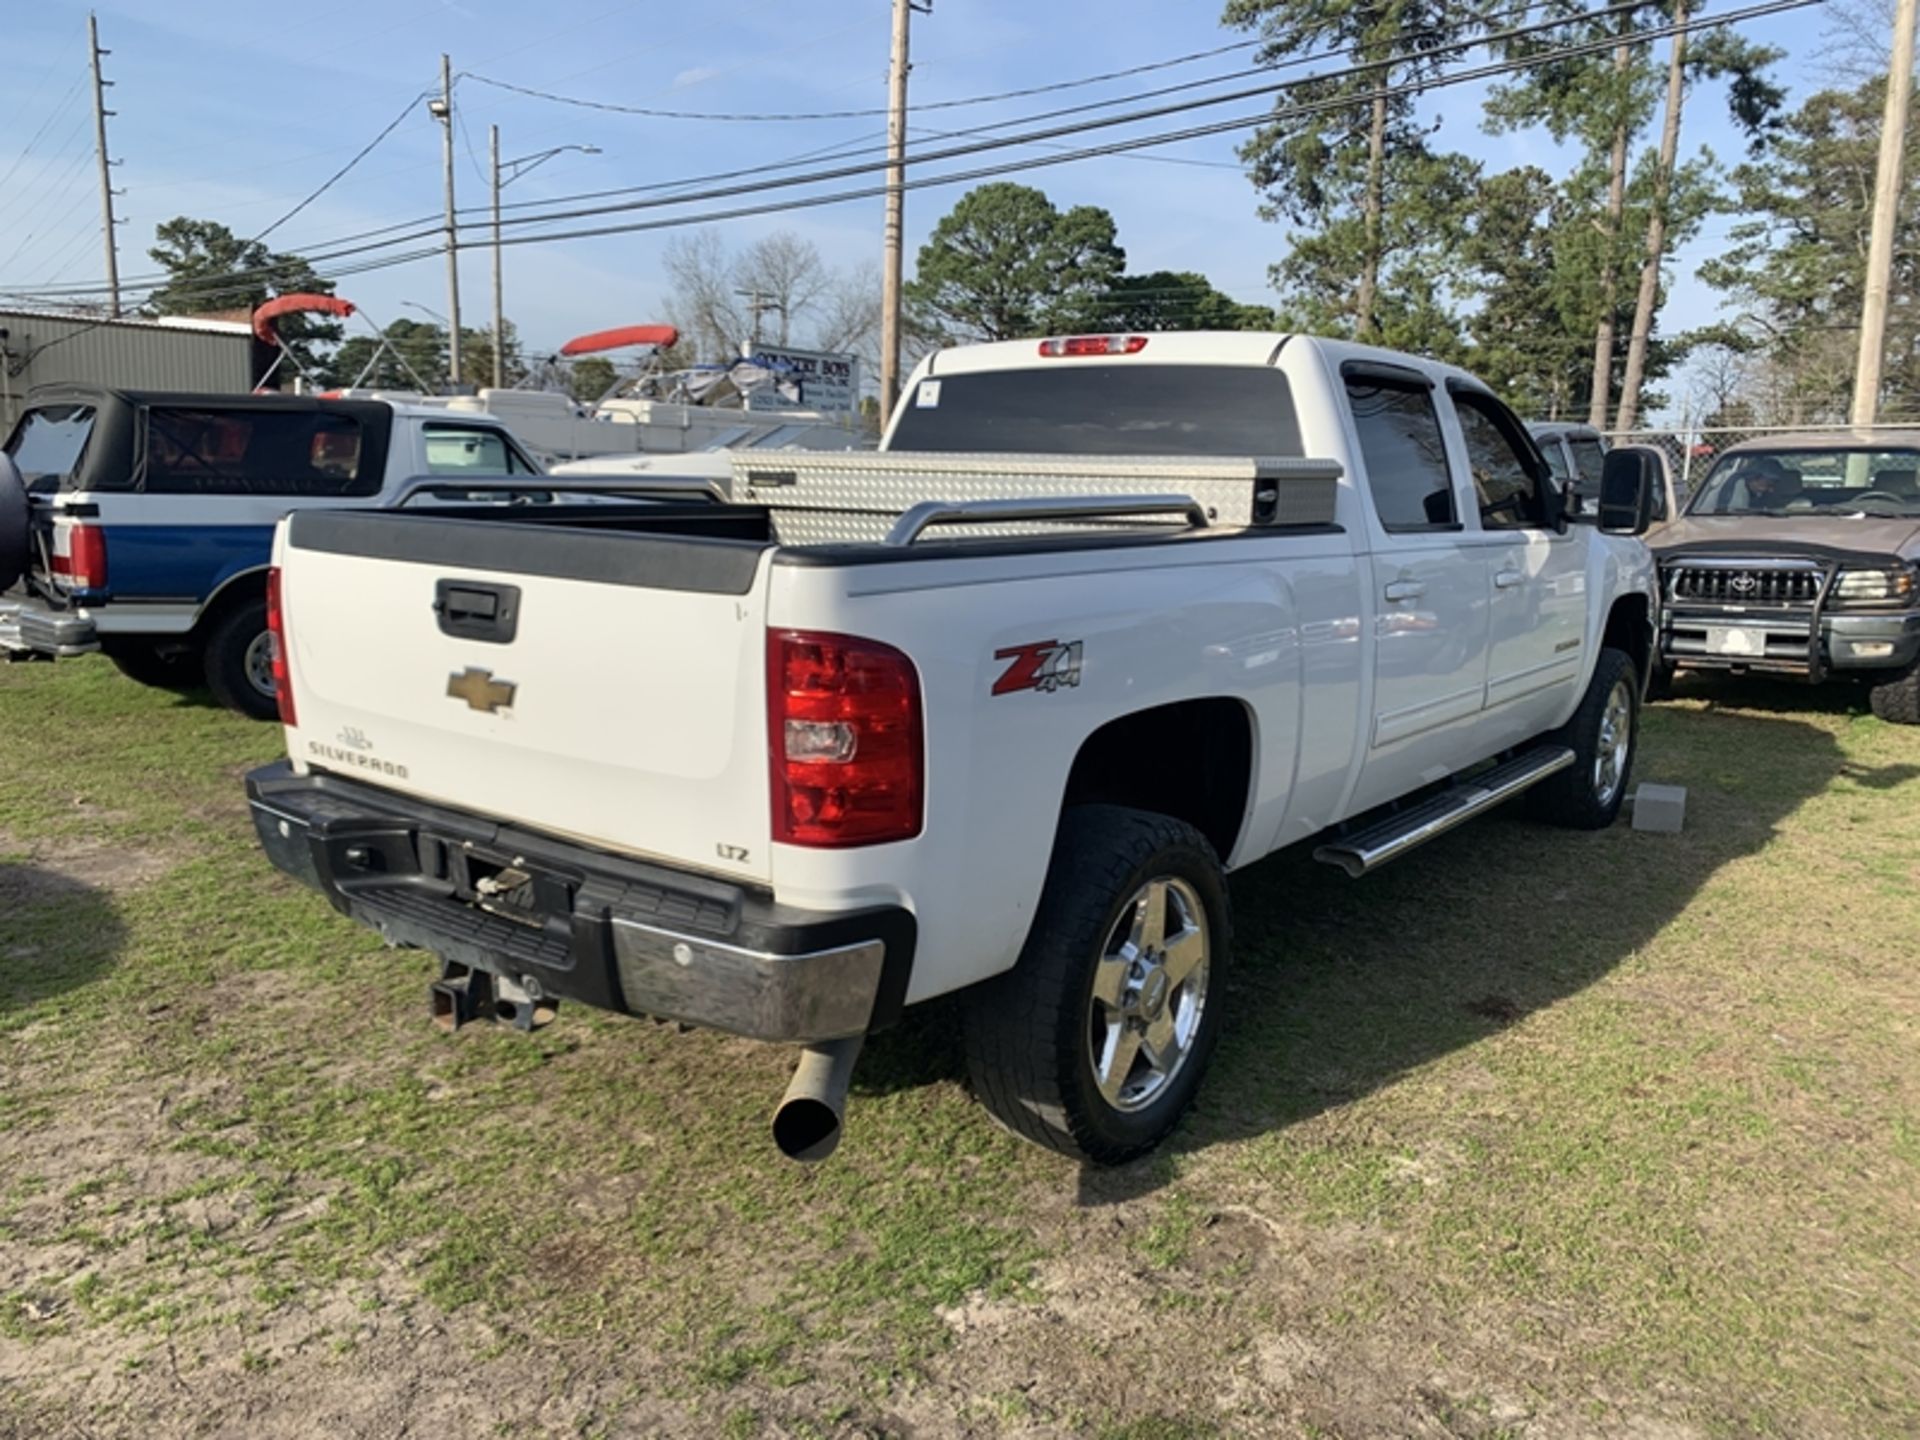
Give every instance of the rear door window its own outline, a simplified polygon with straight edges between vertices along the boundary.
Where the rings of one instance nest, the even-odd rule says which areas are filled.
[[[148,413],[143,489],[150,494],[245,494],[311,496],[367,496],[378,492],[380,477],[369,463],[362,424],[353,416],[326,411],[228,410],[156,407]]]
[[[87,405],[63,405],[29,410],[21,419],[4,448],[21,473],[26,488],[33,493],[51,493],[76,470],[92,432],[96,411]]]
[[[428,473],[496,476],[540,473],[499,430],[482,427],[428,424],[423,432]]]
[[[1423,384],[1394,384],[1356,373],[1344,380],[1365,466],[1370,493],[1384,530],[1393,532],[1456,528],[1458,521],[1444,436],[1430,389]]]

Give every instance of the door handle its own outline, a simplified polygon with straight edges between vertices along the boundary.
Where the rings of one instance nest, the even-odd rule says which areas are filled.
[[[1427,587],[1424,583],[1410,580],[1399,580],[1387,584],[1384,591],[1385,597],[1388,601],[1414,600],[1425,596]]]
[[[1526,579],[1523,571],[1511,569],[1507,569],[1496,572],[1493,578],[1495,587],[1499,589],[1506,589],[1516,587]]]

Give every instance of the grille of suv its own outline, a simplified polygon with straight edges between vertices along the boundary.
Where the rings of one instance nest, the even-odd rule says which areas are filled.
[[[1822,572],[1810,569],[1742,568],[1688,566],[1683,564],[1672,569],[1669,596],[1676,601],[1700,601],[1738,605],[1811,606],[1819,596]]]

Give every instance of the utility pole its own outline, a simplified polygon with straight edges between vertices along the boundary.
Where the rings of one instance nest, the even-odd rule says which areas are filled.
[[[1672,38],[1664,122],[1655,177],[1653,199],[1621,392],[1615,429],[1624,433],[1634,428],[1659,287],[1668,205],[1675,168],[1684,99],[1684,66],[1688,13],[1687,0],[1679,0],[1672,14],[1677,27]]]
[[[493,238],[492,271],[493,299],[493,384],[497,389],[505,387],[501,209],[501,172],[499,126],[490,124],[491,191]]]
[[[1916,17],[1920,12],[1920,0],[1897,0],[1879,156],[1851,419],[1855,425],[1870,425],[1876,420],[1881,386],[1894,235],[1899,206],[1910,94],[1913,83]]]
[[[444,164],[445,224],[450,329],[448,378],[450,384],[458,384],[462,378],[461,347],[461,323],[456,218],[453,96],[450,57],[443,53],[441,66],[442,92],[437,102],[430,102],[430,109],[444,126],[443,160]]]
[[[891,411],[900,384],[901,320],[901,297],[903,262],[903,215],[910,15],[916,7],[911,0],[893,0],[889,92],[887,193],[883,237],[883,278],[880,401],[883,427]]]
[[[109,316],[118,318],[121,313],[113,200],[105,120],[112,113],[104,108],[104,88],[112,83],[101,78],[101,56],[112,52],[103,51],[98,42],[97,17],[90,11],[88,21],[90,57],[94,105],[95,135],[99,172],[109,309]]]
[[[749,348],[759,347],[763,340],[761,322],[763,314],[771,309],[782,316],[782,332],[779,343],[786,345],[788,320],[787,309],[777,294],[767,292],[756,287],[738,288],[735,293],[744,298],[747,304],[750,324]]]

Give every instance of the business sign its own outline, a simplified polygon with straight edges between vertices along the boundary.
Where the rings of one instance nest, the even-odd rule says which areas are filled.
[[[853,414],[859,407],[859,363],[856,355],[749,344],[746,348],[746,360],[766,368],[773,383],[750,389],[747,408],[755,410],[807,409],[833,414]]]

